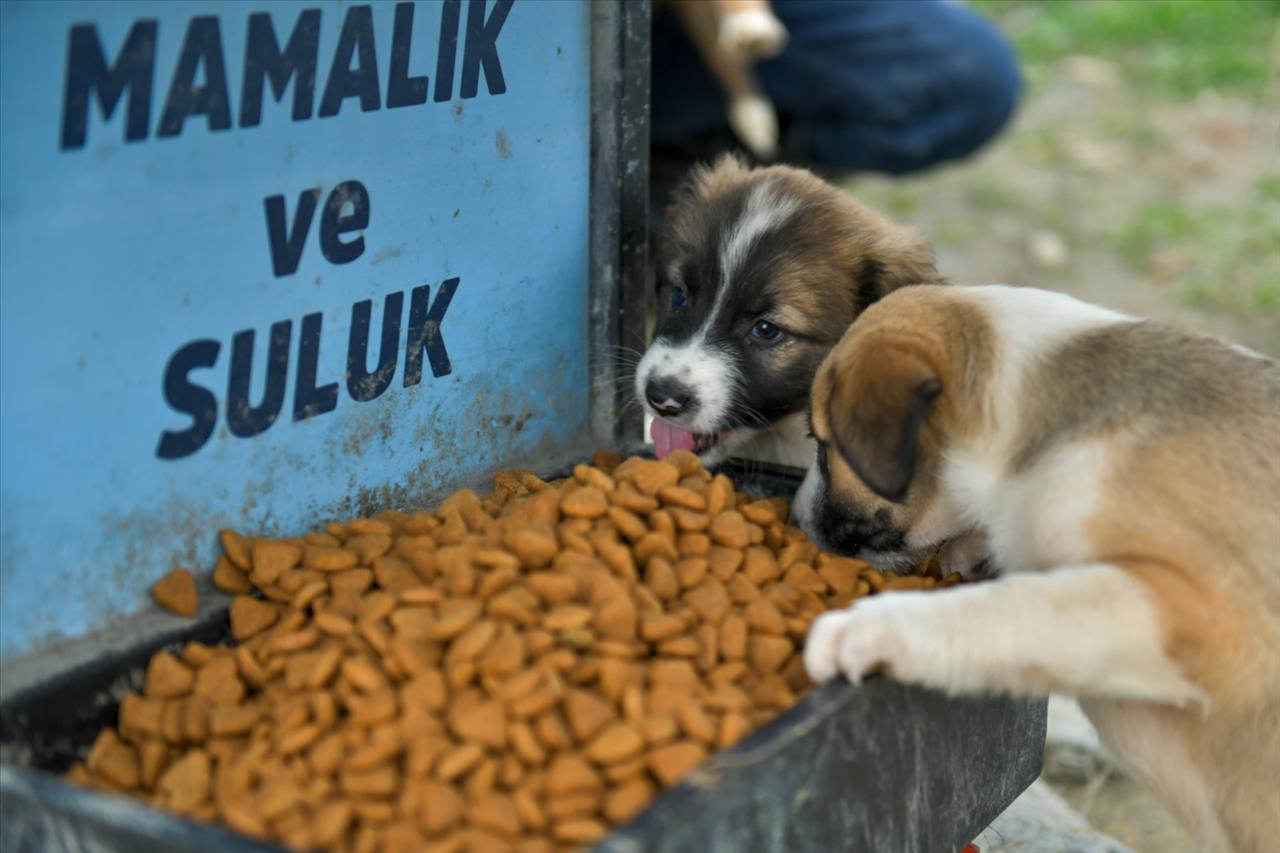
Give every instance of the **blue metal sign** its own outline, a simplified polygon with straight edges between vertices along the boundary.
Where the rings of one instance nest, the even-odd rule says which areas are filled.
[[[423,3],[207,2],[6,2],[0,8],[0,644],[6,658],[58,636],[79,636],[144,606],[146,586],[175,565],[208,567],[219,526],[285,533],[364,507],[394,504],[476,478],[501,464],[534,462],[581,441],[587,424],[587,271],[589,143],[589,8],[576,0],[442,0]]]

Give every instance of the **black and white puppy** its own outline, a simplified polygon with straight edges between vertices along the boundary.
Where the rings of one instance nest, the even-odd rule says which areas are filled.
[[[675,194],[656,245],[658,321],[654,339],[636,368],[636,391],[652,421],[651,432],[659,458],[679,448],[696,452],[706,465],[716,464],[731,454],[807,468],[814,454],[804,419],[811,382],[820,363],[860,312],[880,298],[903,285],[940,282],[929,246],[912,231],[897,226],[809,172],[784,166],[749,169],[733,157],[723,157],[712,166],[695,168]]]

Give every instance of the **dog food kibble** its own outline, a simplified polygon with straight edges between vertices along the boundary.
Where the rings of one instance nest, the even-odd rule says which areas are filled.
[[[942,577],[934,559],[910,577],[884,576],[858,560],[822,554],[788,523],[788,503],[737,494],[728,478],[705,471],[691,453],[676,452],[661,462],[602,453],[561,482],[545,482],[528,472],[503,472],[488,497],[460,491],[431,512],[399,513],[329,524],[300,538],[267,540],[224,530],[212,582],[230,595],[231,646],[189,645],[154,655],[146,669],[143,691],[123,698],[116,728],[104,731],[67,778],[296,849],[473,851],[574,849],[598,841],[719,750],[725,750],[796,701],[809,687],[800,653],[807,628],[819,613],[881,590],[951,586],[960,576]],[[195,613],[195,585],[188,573],[175,572],[152,589],[157,601],[177,613]]]
[[[175,569],[151,587],[151,594],[158,604],[176,615],[191,616],[197,612],[199,603],[195,580],[191,573],[185,569]]]
[[[259,600],[242,594],[234,599],[230,607],[231,630],[233,638],[238,641],[244,641],[261,632],[274,623],[279,616],[279,609],[268,602]]]

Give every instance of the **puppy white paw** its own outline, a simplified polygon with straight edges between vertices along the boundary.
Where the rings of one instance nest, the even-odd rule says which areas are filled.
[[[721,21],[718,34],[720,48],[730,56],[743,61],[751,61],[775,56],[783,50],[789,38],[786,28],[774,15],[765,10],[746,10],[729,15]]]
[[[777,116],[771,103],[761,97],[746,97],[734,99],[729,105],[729,123],[736,136],[761,160],[770,160],[776,156],[779,142],[779,130]]]
[[[872,671],[881,669],[900,680],[915,681],[920,675],[914,663],[923,653],[919,629],[912,626],[923,594],[893,593],[861,602],[849,608],[824,614],[813,623],[804,649],[804,662],[809,677],[816,684],[825,683],[840,674],[856,684]]]

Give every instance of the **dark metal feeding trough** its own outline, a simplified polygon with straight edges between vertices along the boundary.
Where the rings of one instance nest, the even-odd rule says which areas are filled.
[[[103,727],[114,724],[120,695],[139,687],[146,660],[162,647],[227,639],[227,597],[203,587],[201,613],[187,621],[154,610],[143,591],[173,565],[211,566],[218,527],[288,534],[333,517],[428,504],[459,487],[483,485],[494,470],[522,466],[553,474],[598,446],[633,446],[641,428],[615,351],[642,341],[647,253],[648,2],[445,1],[415,4],[263,3],[250,7],[75,3],[1,6],[4,150],[3,358],[0,649],[0,847],[6,851],[269,850],[271,846],[58,780]],[[699,769],[599,845],[601,851],[959,851],[1039,774],[1046,706],[1004,699],[955,700],[875,678],[860,688],[830,684]],[[729,472],[744,490],[790,495],[795,474],[754,466]],[[225,84],[202,76],[203,95],[178,85],[218,53]],[[350,77],[362,49],[380,54],[381,78]]]
[[[729,750],[716,754],[632,821],[596,846],[601,853],[740,851],[791,853],[798,851],[957,851],[988,825],[1040,772],[1046,716],[1045,703],[999,699],[957,699],[875,678],[856,689],[840,681],[821,688]],[[5,850],[137,850],[146,845],[168,850],[276,850],[273,846],[151,809],[137,802],[67,785],[52,777],[83,756],[99,730],[114,723],[119,696],[140,687],[146,662],[159,648],[229,640],[229,626],[224,606],[178,630],[156,630],[68,670],[36,666],[45,675],[0,703],[0,840]],[[794,475],[754,463],[748,468],[727,465],[726,472],[745,490],[765,495],[791,495],[799,481]]]
[[[859,689],[835,683],[817,691],[727,752],[715,755],[640,815],[596,846],[601,852],[680,851],[959,851],[1039,775],[1045,722],[1045,704],[993,699],[957,701],[876,678]],[[52,685],[9,704],[0,713],[5,751],[22,750],[32,742],[51,751],[28,753],[32,766],[0,766],[0,840],[8,851],[87,850],[274,850],[279,848],[148,808],[137,802],[66,785],[46,773],[87,748],[97,727],[113,722],[114,707],[88,691],[96,680],[137,681],[140,662],[128,674],[88,673],[70,684]],[[59,720],[48,712],[55,707],[79,707],[97,702],[96,725],[83,717]]]

